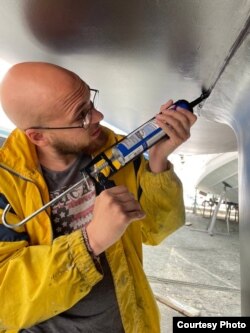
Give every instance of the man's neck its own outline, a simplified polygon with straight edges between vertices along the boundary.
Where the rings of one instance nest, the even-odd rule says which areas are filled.
[[[38,147],[37,146],[37,151],[38,159],[41,165],[50,170],[57,171],[62,171],[66,170],[69,166],[73,164],[77,158],[77,155],[73,154],[62,155],[57,153],[56,151],[52,151],[49,149],[42,149]]]

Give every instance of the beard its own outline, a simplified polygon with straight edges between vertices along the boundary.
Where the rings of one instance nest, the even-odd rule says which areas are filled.
[[[86,140],[80,140],[79,136],[76,140],[68,141],[64,140],[66,139],[58,139],[54,140],[53,145],[54,150],[60,155],[73,155],[77,156],[81,153],[85,153],[87,155],[91,155],[102,148],[105,144],[107,140],[107,135],[103,132],[105,131],[101,131],[100,135],[96,138],[92,140],[91,141],[91,136],[88,137],[88,141],[86,144]]]

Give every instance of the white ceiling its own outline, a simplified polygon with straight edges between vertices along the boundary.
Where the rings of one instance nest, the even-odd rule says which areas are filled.
[[[128,133],[136,128],[156,114],[160,105],[170,98],[192,100],[198,97],[203,89],[211,89],[212,93],[199,112],[199,119],[192,131],[192,138],[180,149],[184,153],[217,153],[237,150],[236,138],[231,128],[231,123],[221,119],[219,115],[235,112],[237,101],[237,93],[244,90],[245,82],[240,74],[237,66],[231,66],[234,60],[246,71],[249,65],[249,55],[247,28],[249,22],[250,0],[215,0],[211,1],[201,0],[178,0],[152,1],[138,0],[133,2],[117,0],[100,1],[80,0],[54,0],[49,2],[41,0],[2,0],[0,15],[0,52],[2,59],[10,63],[33,60],[53,62],[73,70],[92,86],[100,90],[99,106],[107,122]],[[217,98],[216,91],[225,98]]]

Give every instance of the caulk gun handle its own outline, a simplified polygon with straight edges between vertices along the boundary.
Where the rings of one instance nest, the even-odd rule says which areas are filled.
[[[173,104],[177,107],[180,107],[185,109],[193,113],[193,109],[189,102],[185,100],[179,100],[177,101]]]
[[[99,177],[99,181],[95,183],[97,195],[101,193],[103,190],[114,187],[115,186],[116,186],[115,182],[114,181],[107,178],[101,173],[100,172],[98,179]]]

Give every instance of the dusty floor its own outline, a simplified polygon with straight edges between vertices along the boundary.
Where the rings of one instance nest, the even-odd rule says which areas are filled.
[[[225,220],[217,220],[214,229],[214,235],[210,236],[206,231],[210,222],[210,218],[205,218],[200,215],[195,215],[187,212],[186,219],[186,225],[167,238],[163,243],[155,247],[144,246],[144,267],[154,293],[163,297],[171,297],[172,300],[180,302],[187,310],[189,306],[200,311],[200,316],[240,316],[240,276],[238,223],[233,221],[229,223],[231,233],[227,234],[227,226]],[[174,310],[167,306],[158,302],[161,314],[161,319],[162,333],[172,333],[172,316],[183,316],[183,314]]]

